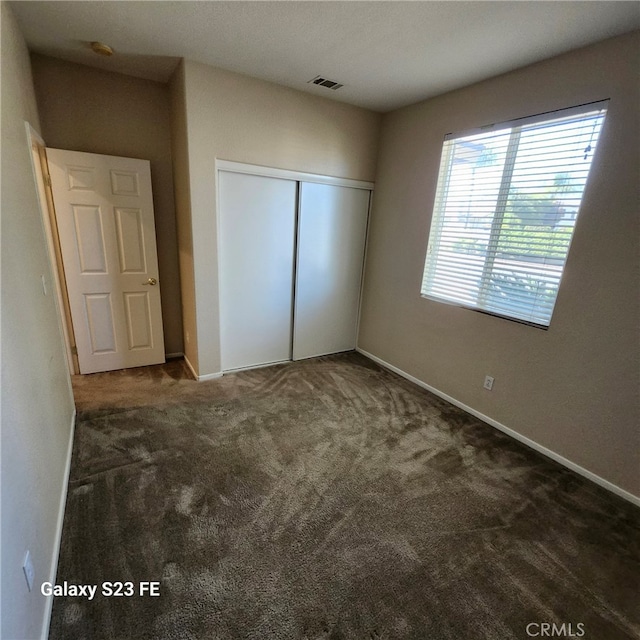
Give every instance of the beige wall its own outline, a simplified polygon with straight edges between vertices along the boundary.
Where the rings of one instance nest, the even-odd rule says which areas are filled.
[[[640,495],[639,374],[639,241],[638,180],[639,174],[638,62],[639,34],[635,33],[582,49],[386,115],[383,123],[367,265],[359,346],[443,392],[635,495]],[[420,286],[442,142],[446,133],[611,97],[610,107],[593,166],[550,329],[546,331],[420,298]],[[488,392],[481,387],[486,373],[495,377],[494,391]]]
[[[187,122],[185,88],[184,62],[182,60],[170,81],[171,111],[171,129],[175,198],[181,282],[184,340],[184,350],[185,356],[197,372],[199,367],[197,343],[196,310],[193,247],[189,169],[189,159],[187,137]]]
[[[46,622],[47,604],[37,586],[51,578],[57,552],[59,513],[65,499],[66,463],[72,430],[73,402],[64,348],[53,291],[51,272],[25,129],[25,119],[37,130],[39,123],[27,49],[8,4],[1,2],[1,79],[2,147],[1,240],[2,271],[1,294],[2,352],[1,411],[2,433],[1,474],[1,566],[2,638],[21,639],[39,637]],[[28,592],[22,569],[26,549],[31,551],[35,572],[34,592]],[[41,279],[43,274],[48,284],[49,295],[43,295]]]
[[[220,372],[219,322],[216,243],[216,201],[215,158],[293,170],[370,181],[374,179],[380,115],[363,109],[317,97],[273,84],[186,60],[184,67],[184,79],[190,188],[194,270],[193,287],[195,293],[198,354],[198,369],[200,376]],[[185,316],[193,312],[185,308]],[[187,215],[184,210],[177,215]]]
[[[42,126],[42,133],[47,146],[78,151],[139,158],[150,160],[151,168],[165,342],[166,353],[183,352],[180,292],[172,169],[170,121],[170,99],[168,85],[105,71],[40,55],[34,54],[32,58],[34,80]]]

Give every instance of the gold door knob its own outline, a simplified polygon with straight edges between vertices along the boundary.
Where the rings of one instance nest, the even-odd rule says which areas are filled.
[[[149,285],[154,286],[158,283],[157,282],[156,278],[152,278],[151,276],[145,283],[141,283],[144,285]]]

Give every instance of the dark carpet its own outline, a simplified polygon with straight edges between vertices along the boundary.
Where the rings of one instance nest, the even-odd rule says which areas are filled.
[[[462,640],[543,637],[554,623],[557,637],[581,637],[591,640],[640,639],[640,510],[454,407],[353,352],[246,372],[203,383],[191,381],[181,363],[80,377],[73,382],[79,409],[57,582],[98,585],[96,597],[55,597],[50,639],[213,639],[378,640],[405,639]],[[134,597],[102,595],[104,582],[133,582]],[[138,596],[140,581],[159,581],[160,597]]]

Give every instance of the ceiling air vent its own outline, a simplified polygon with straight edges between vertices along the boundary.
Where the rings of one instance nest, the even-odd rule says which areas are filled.
[[[344,86],[344,85],[334,81],[325,78],[321,76],[317,76],[314,78],[307,82],[310,83],[328,88],[334,90],[336,90]]]

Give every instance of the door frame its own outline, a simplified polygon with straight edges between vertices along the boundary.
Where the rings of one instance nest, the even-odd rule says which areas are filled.
[[[79,368],[66,285],[63,274],[63,269],[54,208],[49,175],[46,163],[45,143],[43,139],[29,122],[25,121],[26,134],[37,197],[39,203],[44,232],[47,245],[47,253],[53,279],[53,288],[55,292],[56,308],[65,345],[65,349],[68,368],[71,375],[79,374]],[[37,154],[38,160],[34,159]]]

